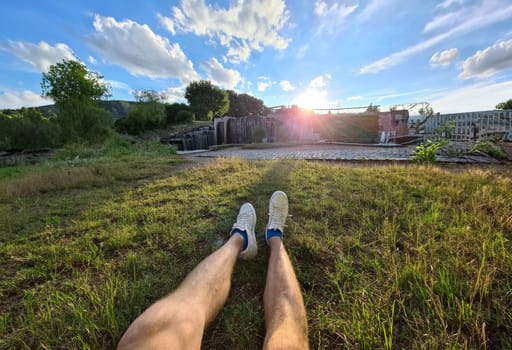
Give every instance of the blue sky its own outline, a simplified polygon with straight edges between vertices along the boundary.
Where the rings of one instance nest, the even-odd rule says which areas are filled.
[[[52,103],[39,97],[42,73],[52,64],[66,58],[77,57],[92,70],[101,73],[112,86],[112,99],[133,100],[133,89],[151,89],[166,92],[169,102],[182,100],[185,87],[192,80],[207,79],[220,86],[259,97],[269,106],[297,104],[307,108],[349,107],[373,105],[390,106],[426,101],[439,113],[491,110],[496,104],[512,97],[512,2],[508,0],[315,0],[222,0],[142,1],[110,0],[39,1],[18,0],[2,3],[3,16],[0,22],[0,109]]]

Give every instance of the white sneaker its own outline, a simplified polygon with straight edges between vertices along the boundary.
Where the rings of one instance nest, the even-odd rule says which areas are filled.
[[[284,230],[285,223],[288,213],[288,199],[286,195],[283,191],[275,191],[271,197],[269,203],[269,219],[265,236],[267,243],[270,238],[274,236],[282,237]],[[275,230],[280,232],[280,234],[276,234]]]
[[[240,234],[244,239],[244,244],[247,240],[247,245],[240,254],[240,258],[247,260],[251,259],[255,257],[257,253],[257,247],[255,235],[256,213],[254,207],[249,203],[244,203],[241,207],[238,215],[237,220],[233,225],[230,235],[236,234]],[[232,231],[236,229],[246,232],[246,237],[241,233]]]

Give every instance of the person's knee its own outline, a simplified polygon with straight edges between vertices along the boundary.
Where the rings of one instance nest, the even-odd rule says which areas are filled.
[[[118,349],[155,349],[160,348],[164,345],[172,344],[172,348],[181,349],[199,349],[205,324],[205,319],[199,312],[195,312],[188,308],[179,310],[171,310],[167,309],[168,313],[163,314],[153,309],[149,312],[144,313],[137,319],[133,323],[122,337],[118,345]]]

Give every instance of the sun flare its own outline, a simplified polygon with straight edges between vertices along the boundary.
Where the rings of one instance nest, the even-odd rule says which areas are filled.
[[[327,104],[326,97],[327,91],[323,90],[321,91],[309,89],[299,95],[295,97],[292,101],[292,105],[296,105],[304,109],[325,108]]]

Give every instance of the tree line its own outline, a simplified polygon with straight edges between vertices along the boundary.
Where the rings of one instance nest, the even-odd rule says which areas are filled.
[[[181,123],[190,123],[194,121],[206,121],[225,115],[236,117],[269,114],[263,101],[245,93],[240,94],[232,90],[224,90],[205,80],[191,82],[186,88],[185,97],[188,103],[166,103],[167,96],[154,90],[137,90],[133,92],[136,102],[130,109],[126,117],[119,119],[114,123],[112,115],[103,108],[100,103],[110,96],[110,87],[99,73],[91,71],[79,60],[64,60],[51,66],[48,72],[43,73],[41,85],[42,96],[51,98],[55,101],[56,111],[43,114],[38,108],[23,108],[15,110],[0,110],[0,150],[51,147],[56,147],[69,143],[100,143],[117,131],[121,133],[138,134],[148,130],[165,128],[170,125]],[[497,104],[496,109],[512,109],[512,99]]]
[[[0,150],[51,147],[56,147],[69,143],[101,143],[116,131],[121,133],[138,134],[148,130],[165,128],[169,125],[196,121],[207,121],[220,116],[229,115],[235,117],[266,114],[268,110],[261,100],[245,93],[240,94],[232,90],[224,90],[205,80],[191,82],[186,88],[185,97],[188,103],[166,103],[167,96],[156,91],[140,89],[133,92],[136,102],[130,109],[126,117],[118,119],[114,124],[112,115],[102,108],[100,102],[111,96],[111,88],[99,73],[91,71],[79,60],[64,60],[51,66],[48,72],[43,73],[41,82],[42,96],[51,98],[55,103],[56,111],[43,114],[38,108],[28,108],[0,110]]]

